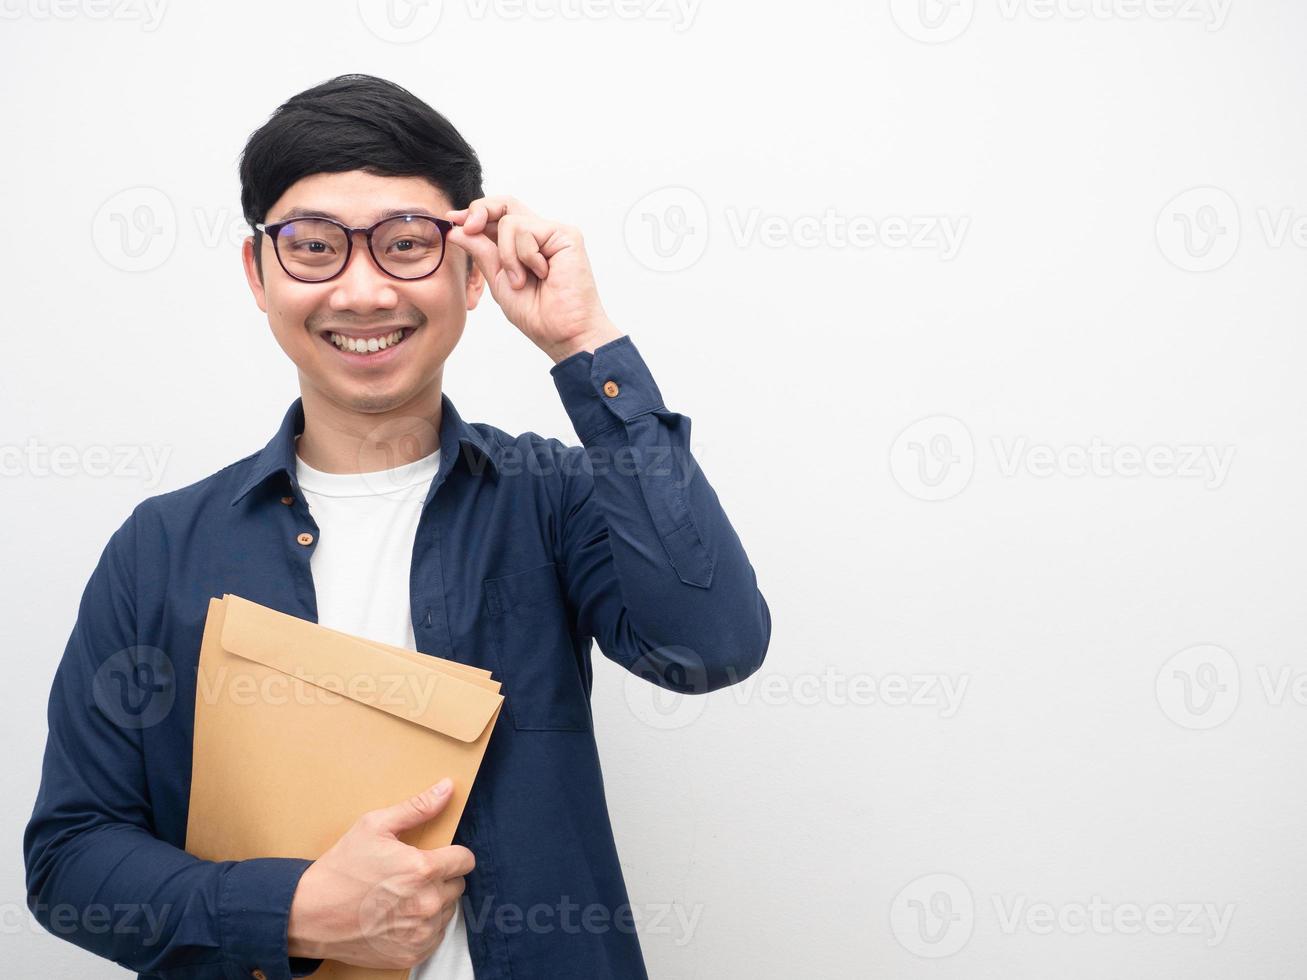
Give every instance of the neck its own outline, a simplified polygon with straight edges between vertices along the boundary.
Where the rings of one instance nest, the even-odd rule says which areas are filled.
[[[297,442],[297,455],[309,466],[327,473],[355,473],[374,472],[404,465],[429,455],[440,448],[441,402],[441,385],[439,377],[435,383],[403,404],[383,411],[371,412],[359,411],[334,401],[318,390],[301,385],[305,421],[303,431]]]

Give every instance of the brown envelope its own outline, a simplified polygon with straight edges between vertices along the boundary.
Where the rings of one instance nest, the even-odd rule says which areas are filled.
[[[399,835],[404,842],[426,849],[450,845],[504,699],[488,671],[345,634],[268,608],[234,595],[211,599],[199,658],[188,826],[185,851],[207,860],[240,860],[258,857],[319,858],[363,812],[397,803],[448,776],[454,780],[451,800],[435,820]],[[325,960],[313,980],[407,980],[409,970],[373,970]]]

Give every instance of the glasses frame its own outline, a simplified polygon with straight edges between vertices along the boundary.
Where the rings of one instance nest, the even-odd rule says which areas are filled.
[[[277,261],[286,274],[297,281],[315,284],[329,282],[339,277],[348,268],[353,250],[355,233],[365,234],[368,253],[377,269],[385,275],[396,280],[410,282],[428,278],[438,271],[447,252],[447,235],[454,225],[451,221],[428,214],[415,212],[388,216],[368,227],[351,227],[335,219],[318,215],[296,217],[273,223],[253,223],[254,229],[266,235],[272,240]],[[386,270],[377,257],[373,248],[373,235],[376,229],[385,224],[404,218],[421,218],[435,223],[439,229],[441,237],[441,255],[434,269],[419,276],[409,277],[398,276]],[[346,233],[346,245],[345,256],[339,269],[329,277],[318,279],[307,279],[290,271],[281,257],[279,247],[279,233],[282,228],[298,221],[322,221],[333,225]]]

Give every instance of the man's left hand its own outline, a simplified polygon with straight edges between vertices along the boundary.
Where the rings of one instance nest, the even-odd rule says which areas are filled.
[[[486,278],[491,294],[508,319],[557,363],[580,350],[590,350],[624,335],[605,316],[579,229],[542,218],[511,196],[487,196],[474,201],[466,208],[445,213],[455,226],[449,233],[448,242],[466,250]]]

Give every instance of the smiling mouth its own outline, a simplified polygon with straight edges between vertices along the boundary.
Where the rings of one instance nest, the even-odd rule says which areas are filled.
[[[388,334],[366,338],[356,338],[343,334],[330,331],[322,335],[326,341],[330,343],[343,353],[364,357],[372,357],[401,345],[413,334],[416,328],[406,327],[395,330]]]

